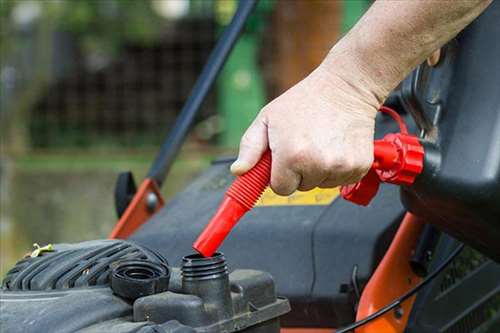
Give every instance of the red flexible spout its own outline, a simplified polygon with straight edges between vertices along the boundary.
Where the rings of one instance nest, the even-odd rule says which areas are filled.
[[[212,255],[222,243],[231,230],[246,212],[252,208],[260,197],[269,183],[271,170],[271,153],[268,149],[263,155],[260,161],[249,171],[243,175],[237,178],[226,192],[223,200],[217,211],[193,245],[193,248],[203,256],[208,257]]]

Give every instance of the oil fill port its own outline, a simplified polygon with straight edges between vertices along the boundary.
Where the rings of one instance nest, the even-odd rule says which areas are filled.
[[[134,321],[150,321],[158,324],[175,321],[198,332],[217,332],[280,333],[279,317],[290,311],[290,306],[288,300],[276,296],[274,282],[270,274],[261,271],[251,270],[236,270],[230,274],[225,256],[221,253],[216,252],[211,257],[204,257],[199,254],[191,254],[183,257],[181,269],[173,268],[169,291],[167,292],[140,298],[134,302]]]
[[[182,271],[182,287],[184,292],[189,294],[198,296],[204,301],[209,317],[213,320],[217,321],[227,319],[233,317],[233,309],[231,299],[228,268],[223,254],[216,252],[212,257],[204,257],[199,254],[188,255],[183,258]]]

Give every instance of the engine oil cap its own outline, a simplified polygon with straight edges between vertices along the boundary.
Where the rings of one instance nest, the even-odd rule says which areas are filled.
[[[113,268],[110,273],[111,288],[116,295],[129,300],[135,300],[142,297],[159,293],[164,292],[168,290],[170,275],[170,269],[166,264],[159,262],[153,262],[148,260],[134,259],[115,262],[112,266]]]

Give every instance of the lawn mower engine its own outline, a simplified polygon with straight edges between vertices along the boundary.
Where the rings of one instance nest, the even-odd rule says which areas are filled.
[[[208,259],[195,255],[184,256],[181,268],[170,268],[165,258],[155,252],[130,242],[118,240],[99,240],[70,245],[66,244],[56,245],[54,250],[35,257],[28,256],[9,271],[2,285],[1,319],[2,331],[9,332],[142,332],[170,333],[207,332],[280,332],[279,317],[290,310],[289,302],[285,299],[276,297],[274,282],[269,274],[254,270],[236,270],[230,274],[223,254],[218,253]]]

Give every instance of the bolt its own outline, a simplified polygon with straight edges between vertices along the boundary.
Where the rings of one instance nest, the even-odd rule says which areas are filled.
[[[426,252],[426,258],[427,262],[430,262],[431,261],[433,256],[433,252],[429,250],[429,251]]]
[[[401,319],[403,317],[404,313],[403,307],[399,306],[394,309],[394,315],[397,319]]]
[[[149,213],[153,213],[156,209],[158,204],[158,198],[155,193],[151,192],[150,191],[147,195],[146,200],[146,205]]]

